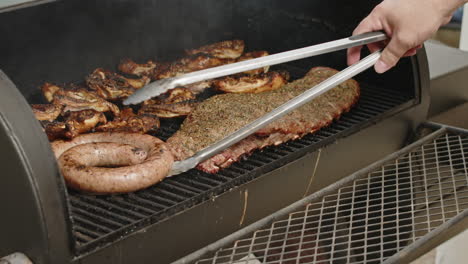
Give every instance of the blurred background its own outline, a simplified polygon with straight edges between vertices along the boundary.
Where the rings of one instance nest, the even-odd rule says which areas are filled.
[[[461,7],[455,12],[453,17],[449,24],[446,25],[441,28],[432,38],[432,39],[443,43],[447,45],[455,48],[459,48],[460,46],[460,42],[461,28],[463,13],[463,7]]]

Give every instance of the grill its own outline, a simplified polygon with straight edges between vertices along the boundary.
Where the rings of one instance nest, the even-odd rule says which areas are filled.
[[[292,212],[283,220],[277,221],[256,231],[251,235],[232,244],[215,251],[214,256],[201,259],[196,263],[258,263],[253,261],[264,263],[400,263],[408,260],[408,256],[415,253],[421,254],[421,247],[442,233],[450,231],[456,224],[468,218],[468,131],[458,132],[444,129],[440,129],[387,160],[383,165],[375,166],[371,171],[357,175],[344,186],[337,188],[332,192]]]
[[[213,175],[196,170],[192,170],[179,176],[165,180],[160,184],[146,190],[128,195],[100,196],[81,195],[73,192],[70,193],[70,200],[75,241],[75,245],[79,253],[90,250],[100,244],[107,243],[111,240],[117,239],[129,230],[162,220],[167,217],[218,195],[234,187],[251,180],[267,172],[275,169],[307,153],[315,150],[338,139],[363,128],[361,124],[370,124],[378,119],[395,113],[413,105],[412,96],[381,88],[363,84],[361,98],[358,105],[336,122],[330,126],[304,138],[283,144],[277,147],[269,147],[261,151],[257,151],[253,155],[238,163]],[[178,129],[179,122],[166,122],[157,136],[166,139]]]
[[[45,134],[31,112],[29,103],[44,103],[38,87],[45,82],[63,83],[82,82],[84,77],[99,67],[115,72],[120,60],[127,57],[141,63],[147,60],[171,61],[182,55],[184,50],[223,40],[242,39],[246,44],[246,51],[265,50],[276,53],[349,36],[355,26],[379,1],[371,0],[288,1],[274,0],[202,0],[198,1],[170,0],[69,0],[65,1],[40,1],[49,3],[0,13],[0,35],[9,37],[0,43],[0,158],[0,171],[9,177],[1,177],[3,189],[0,195],[0,201],[0,212],[5,212],[0,221],[0,257],[16,252],[24,253],[35,263],[169,263],[243,228],[307,196],[320,194],[332,184],[402,148],[409,142],[416,127],[425,121],[429,102],[429,78],[425,50],[421,49],[416,56],[404,59],[393,69],[382,76],[368,70],[355,78],[361,86],[361,98],[354,107],[326,128],[297,140],[261,150],[215,174],[208,174],[195,170],[167,179],[145,190],[127,194],[98,196],[80,193],[66,188]],[[345,50],[272,67],[289,71],[293,79],[301,78],[312,66],[327,66],[342,70],[345,66]],[[324,259],[340,256],[342,237],[337,235],[333,243],[329,243],[330,223],[322,221],[318,244]],[[338,198],[340,209],[355,205],[347,210],[355,221],[361,216],[356,207],[363,191],[359,189],[349,198],[352,189]],[[154,136],[167,140],[179,127],[183,120],[162,120],[160,129]],[[360,230],[354,225],[350,236],[359,240]],[[347,216],[344,210],[337,223],[340,228]],[[400,177],[398,189],[404,190],[406,184]],[[405,198],[400,198],[401,210],[406,209]],[[330,212],[324,210],[322,217],[329,217]],[[310,213],[317,208],[309,206]],[[334,243],[333,255],[329,250]]]

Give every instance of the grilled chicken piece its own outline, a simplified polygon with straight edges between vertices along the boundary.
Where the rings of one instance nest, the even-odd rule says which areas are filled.
[[[144,76],[150,76],[156,68],[156,64],[152,61],[151,60],[144,64],[139,64],[129,59],[123,59],[120,63],[118,67],[119,71],[123,73],[129,74],[141,77]]]
[[[234,62],[234,60],[228,59],[223,59],[204,54],[200,55],[192,56],[177,60],[173,62],[162,63],[157,65],[152,62],[148,62],[147,64],[138,64],[128,59],[122,61],[119,65],[119,70],[124,73],[137,75],[138,76],[146,76],[151,78],[151,80],[156,80],[178,76],[187,73],[208,68],[217,66],[228,63]]]
[[[179,76],[191,72],[201,70],[233,62],[233,60],[229,59],[223,59],[204,54],[183,58],[174,62],[161,64],[154,72],[151,79],[156,80]]]
[[[45,83],[41,88],[42,92],[44,96],[48,102],[52,102],[54,97],[54,94],[61,89],[59,86],[49,83]]]
[[[68,138],[73,138],[81,134],[92,131],[98,124],[103,124],[107,122],[105,115],[101,112],[96,111],[91,109],[84,110],[75,112],[71,112],[67,115],[65,123],[68,131],[64,134]]]
[[[237,62],[244,61],[269,55],[270,54],[266,51],[252,51],[254,52],[249,52],[244,54],[235,61]],[[269,66],[265,66],[265,67],[248,71],[244,72],[246,74],[254,75],[263,73],[267,73],[269,69]]]
[[[66,126],[65,122],[52,122],[45,121],[41,122],[43,129],[47,136],[49,140],[50,141],[54,141],[53,140],[66,138],[66,133],[68,130]]]
[[[190,89],[181,87],[179,87],[171,90],[170,90],[164,94],[154,99],[144,101],[142,105],[164,104],[170,104],[177,103],[190,100],[194,100],[196,98],[194,94]]]
[[[248,75],[242,75],[232,76],[225,77],[214,82],[214,86],[219,90],[229,93],[258,93],[277,89],[286,84],[289,79],[289,74],[286,72],[270,72],[268,73],[264,73],[256,76]]]
[[[118,116],[120,112],[119,108],[115,105],[105,100],[92,91],[87,90],[84,88],[77,87],[73,87],[70,89],[63,89],[57,86],[58,88],[52,95],[53,101],[52,99],[53,104],[58,105],[64,106],[63,112],[71,112],[84,110],[88,109],[92,109],[99,112],[111,112],[115,115]],[[46,88],[49,84],[45,84]]]
[[[165,94],[155,99],[145,101],[139,111],[140,114],[150,114],[155,115],[161,118],[171,118],[185,116],[189,114],[193,109],[197,103],[193,101],[196,98],[194,94],[190,89],[186,88],[176,88],[169,91]]]
[[[213,83],[213,80],[205,80],[207,81],[203,81],[187,85],[183,86],[183,87],[188,89],[194,94],[198,94],[202,92],[206,89],[211,88]]]
[[[93,90],[100,96],[105,99],[110,100],[116,100],[128,97],[130,95],[137,89],[139,89],[150,82],[150,78],[144,75],[141,79],[130,79],[109,71],[99,68],[91,74],[86,78],[86,82],[89,87]]]
[[[240,40],[228,40],[203,46],[196,49],[186,50],[186,55],[193,55],[197,54],[204,53],[211,55],[211,56],[223,59],[235,59],[241,56],[244,50],[245,46],[244,41]]]
[[[31,106],[36,118],[40,121],[49,121],[51,122],[56,119],[60,114],[63,108],[64,107],[60,105],[48,104],[32,104]]]
[[[148,114],[144,114],[134,115],[132,108],[124,108],[122,112],[121,116],[111,121],[96,128],[96,131],[103,132],[124,132],[141,133],[143,134],[148,132],[155,131],[159,128],[160,124],[158,117],[154,115]]]

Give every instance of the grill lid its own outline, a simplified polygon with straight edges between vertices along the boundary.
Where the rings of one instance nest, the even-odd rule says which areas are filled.
[[[56,1],[58,0],[5,0],[7,1],[0,2],[0,13],[5,12],[11,11],[23,8],[25,8],[50,2]]]

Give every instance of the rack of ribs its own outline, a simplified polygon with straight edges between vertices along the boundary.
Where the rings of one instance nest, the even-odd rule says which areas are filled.
[[[339,71],[323,67],[317,67],[311,69],[303,78],[289,83],[278,89],[256,94],[247,93],[233,94],[235,93],[216,95],[199,104],[195,109],[184,121],[181,127],[168,141],[176,160],[184,160],[206,147],[213,144],[291,99],[328,78]],[[227,167],[242,157],[267,146],[280,144],[284,142],[302,137],[308,133],[312,133],[326,126],[346,112],[358,101],[360,94],[359,84],[353,80],[349,80],[321,95],[312,101],[272,123],[243,140],[211,158],[199,164],[196,168],[209,173],[214,173],[223,168]]]

